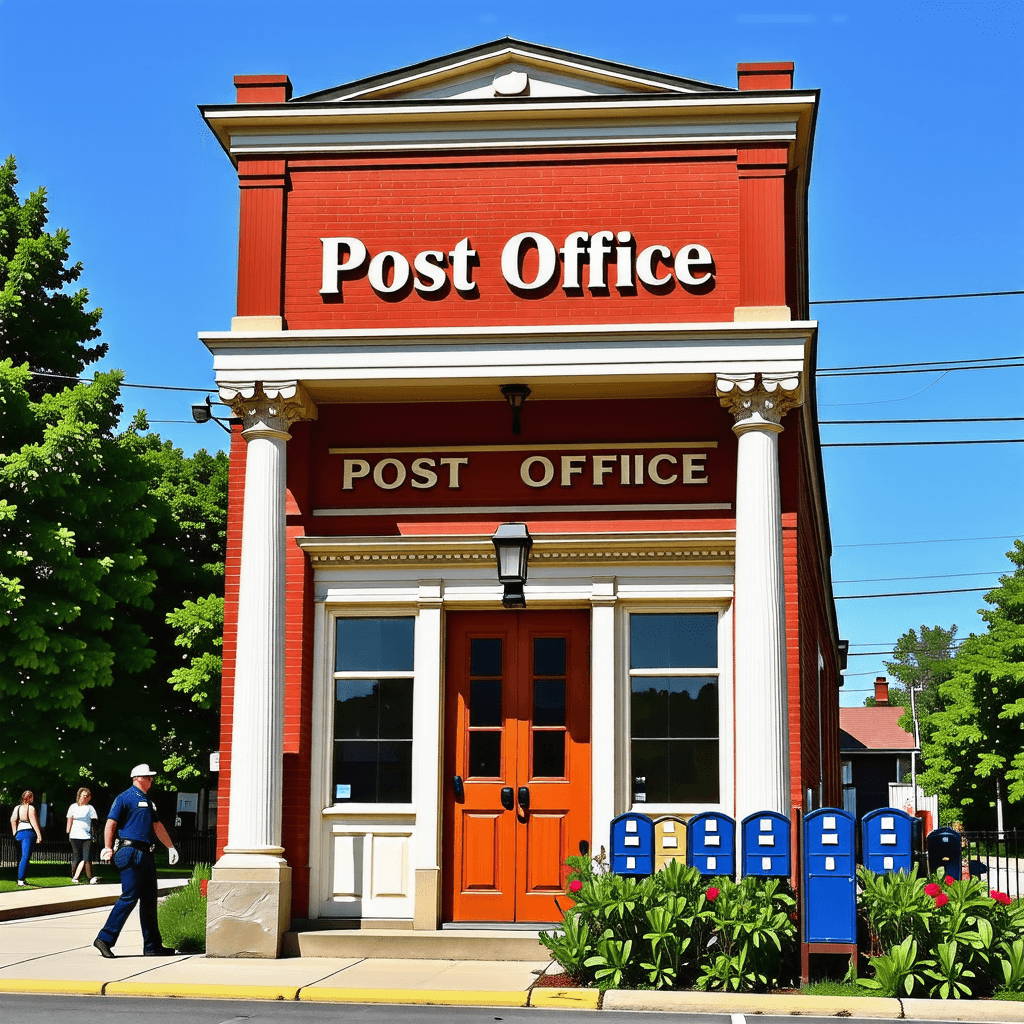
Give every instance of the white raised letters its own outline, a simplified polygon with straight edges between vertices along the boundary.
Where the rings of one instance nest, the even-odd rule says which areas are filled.
[[[545,287],[554,277],[558,262],[556,250],[552,242],[544,235],[534,232],[523,232],[512,237],[503,248],[501,259],[502,274],[507,283],[515,288],[523,290],[535,290]],[[521,275],[521,257],[526,242],[531,242],[537,247],[538,263],[536,275],[532,281],[526,282]]]
[[[335,238],[320,238],[323,246],[322,279],[320,294],[339,294],[338,275],[343,272],[352,272],[358,270],[365,262],[368,254],[366,246],[358,239],[353,237],[339,237]],[[342,248],[347,249],[347,258],[342,262],[340,256]]]

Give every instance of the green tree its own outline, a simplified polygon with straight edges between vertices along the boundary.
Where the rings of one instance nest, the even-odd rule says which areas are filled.
[[[909,733],[914,733],[910,694],[911,687],[916,689],[916,703],[919,721],[924,721],[939,705],[939,685],[951,676],[955,639],[958,628],[955,624],[949,629],[937,625],[930,628],[922,623],[919,633],[912,628],[900,636],[894,647],[893,658],[883,662],[888,672],[899,683],[889,688],[889,704],[905,708],[898,724]],[[875,702],[873,696],[866,701],[866,706],[873,706]]]
[[[10,359],[14,365],[27,364],[38,375],[27,383],[28,392],[37,400],[45,391],[60,390],[66,382],[44,374],[77,378],[85,367],[107,354],[106,344],[87,345],[99,337],[100,309],[87,310],[88,293],[84,288],[70,294],[62,289],[80,278],[82,263],[69,264],[70,235],[64,228],[48,234],[45,229],[48,214],[45,188],[36,189],[22,205],[15,190],[18,183],[15,158],[11,155],[0,166],[0,360]]]
[[[929,717],[921,735],[927,770],[920,779],[927,792],[940,794],[940,804],[952,815],[983,814],[989,825],[993,824],[990,810],[999,795],[1012,804],[1024,800],[1024,542],[1017,540],[1008,555],[1016,570],[1000,578],[1000,586],[983,596],[989,607],[981,612],[988,631],[964,639],[953,659],[951,676],[939,685],[940,706]]]

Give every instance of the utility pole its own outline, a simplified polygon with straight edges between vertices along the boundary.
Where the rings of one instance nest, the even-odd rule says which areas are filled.
[[[917,753],[920,748],[919,726],[916,705],[916,694],[919,688],[912,683],[908,688],[909,690],[914,731],[915,748],[911,755],[911,779],[913,795],[913,811],[916,818],[919,809],[918,804],[917,769],[916,761]]]

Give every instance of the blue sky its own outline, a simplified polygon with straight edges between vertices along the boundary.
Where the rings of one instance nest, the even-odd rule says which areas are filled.
[[[197,103],[232,102],[235,73],[288,73],[300,95],[507,35],[656,70],[734,86],[737,61],[795,60],[797,87],[822,89],[811,186],[810,253],[812,299],[1010,290],[1024,287],[1022,170],[1024,142],[1024,7],[1018,2],[791,2],[724,0],[715,4],[464,0],[378,4],[217,0],[137,3],[0,0],[0,150],[17,154],[22,194],[42,183],[50,193],[51,226],[68,227],[94,303],[104,307],[105,367],[123,367],[129,381],[206,387],[211,379],[210,360],[196,332],[227,328],[234,308],[238,192],[231,166],[196,112]],[[1023,535],[1024,453],[1018,444],[953,447],[826,449],[825,458],[837,595],[987,586],[1005,569],[1010,537]],[[1024,350],[1024,296],[818,308],[822,367],[1020,355]],[[1024,368],[955,373],[835,378],[818,382],[821,420],[1024,415]],[[884,651],[909,626],[958,623],[962,633],[980,630],[980,593],[838,601],[841,631],[857,651]],[[822,426],[825,442],[1021,437],[1020,423],[910,426]],[[144,406],[158,430],[188,451],[222,443],[216,425],[194,426],[188,419],[187,393],[127,391],[128,406]],[[882,659],[873,655],[852,658],[843,703],[862,703]]]

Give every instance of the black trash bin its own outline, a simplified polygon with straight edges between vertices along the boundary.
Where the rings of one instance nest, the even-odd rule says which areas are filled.
[[[926,842],[929,872],[932,873],[941,868],[947,876],[960,880],[962,876],[962,843],[960,834],[948,827],[939,827],[927,836]]]

